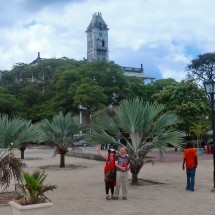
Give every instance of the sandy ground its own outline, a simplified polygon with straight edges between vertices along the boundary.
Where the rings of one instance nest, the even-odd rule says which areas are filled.
[[[186,177],[185,173],[181,168],[181,162],[165,162],[161,163],[157,162],[154,166],[148,164],[143,167],[139,175],[140,178],[165,183],[163,184],[138,187],[129,186],[129,192],[127,201],[120,199],[118,201],[114,200],[107,201],[105,197],[103,177],[103,172],[104,162],[70,157],[66,157],[66,164],[80,165],[80,168],[70,169],[46,170],[48,174],[48,178],[47,182],[58,186],[56,191],[49,193],[49,197],[55,205],[51,209],[51,215],[80,215],[84,214],[95,215],[107,215],[111,214],[116,215],[198,215],[215,215],[215,193],[210,192],[213,185],[213,179],[212,175],[213,169],[213,163],[210,155],[208,160],[204,159],[199,161],[196,177],[196,188],[195,192],[186,191],[185,188]],[[28,169],[32,171],[40,166],[49,165],[59,165],[59,157],[52,158],[50,152],[46,153],[36,153],[31,155],[31,157],[40,157],[40,160],[31,160],[27,159]],[[12,209],[8,206],[2,206],[0,209],[0,215],[8,215],[12,214]],[[182,152],[177,152],[180,156]]]

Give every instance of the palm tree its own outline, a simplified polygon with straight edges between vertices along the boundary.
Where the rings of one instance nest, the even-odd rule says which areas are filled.
[[[48,120],[46,119],[42,121],[40,125],[44,135],[44,140],[48,142],[55,150],[54,155],[59,154],[60,154],[60,166],[61,168],[65,167],[65,155],[68,151],[69,146],[70,147],[74,140],[74,135],[78,133],[82,128],[82,127],[79,123],[77,117],[72,117],[70,113],[66,113],[65,117],[61,111],[58,115],[54,116],[52,120]]]
[[[174,130],[173,126],[177,123],[177,118],[174,114],[168,113],[163,113],[163,106],[154,104],[146,103],[142,100],[138,98],[135,99],[125,100],[121,102],[119,106],[114,109],[114,115],[115,116],[111,117],[107,114],[101,115],[94,119],[91,125],[91,131],[90,136],[91,140],[97,143],[103,141],[107,143],[113,144],[120,139],[124,142],[127,149],[130,159],[130,167],[132,175],[132,184],[138,184],[138,175],[142,166],[146,163],[145,159],[148,152],[155,148],[159,149],[161,153],[165,150],[168,143],[176,147],[181,143],[181,132]]]
[[[208,126],[204,123],[196,123],[198,124],[193,124],[191,128],[191,132],[195,134],[193,135],[196,135],[196,147],[199,148],[203,137],[206,133],[207,134],[208,129],[209,131],[209,126]]]
[[[24,166],[24,164],[18,159],[14,157],[13,150],[14,148],[18,148],[25,142],[38,141],[42,140],[41,130],[39,129],[38,125],[32,125],[31,121],[18,117],[11,117],[5,114],[1,114],[3,115],[0,115],[0,147],[2,154],[0,157],[0,186],[9,186],[11,177],[13,176],[16,180],[20,180],[21,178],[21,171]]]

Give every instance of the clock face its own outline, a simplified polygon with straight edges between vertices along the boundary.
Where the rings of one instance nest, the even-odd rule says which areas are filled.
[[[101,37],[104,35],[102,34],[104,33],[100,32],[97,34]]]

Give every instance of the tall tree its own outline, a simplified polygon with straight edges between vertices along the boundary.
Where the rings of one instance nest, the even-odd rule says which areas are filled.
[[[125,90],[126,99],[127,98],[138,97],[144,99],[146,101],[148,100],[147,87],[140,78],[136,77],[126,77],[126,82],[127,86]]]
[[[105,107],[104,103],[105,105],[107,98],[108,97],[104,94],[103,90],[104,89],[91,81],[85,81],[84,83],[79,86],[74,97],[74,105],[77,106],[81,105],[91,112],[94,112]]]
[[[146,84],[145,87],[145,92],[147,96],[147,101],[151,101],[153,102],[154,100],[153,95],[159,92],[165,88],[166,87],[170,85],[172,85],[176,83],[178,83],[173,79],[169,78],[167,79],[161,79],[154,82],[150,84]]]
[[[191,130],[193,123],[197,123],[202,120],[205,120],[205,117],[209,115],[210,110],[208,106],[207,105],[207,98],[203,89],[198,88],[198,85],[193,82],[189,81],[182,81],[182,82],[172,85],[168,86],[158,93],[153,96],[154,100],[160,104],[164,105],[166,111],[171,111],[173,112],[179,117],[180,121],[177,126],[178,129],[185,132],[189,137]]]
[[[204,81],[210,79],[215,79],[215,52],[211,53],[207,53],[202,55],[200,55],[195,59],[193,59],[189,65],[187,67],[188,70],[190,70],[190,72],[188,72],[188,79],[193,80],[197,81],[195,82]]]
[[[118,104],[122,99],[126,98],[127,87],[126,78],[123,74],[119,66],[111,62],[97,61],[99,62],[85,62],[81,64],[79,68],[68,68],[63,71],[57,71],[54,77],[52,85],[53,88],[56,92],[55,101],[56,109],[63,111],[64,113],[73,110],[77,110],[78,104],[77,99],[81,99],[79,95],[84,90],[80,85],[86,84],[95,86],[89,91],[88,96],[94,88],[100,89],[97,94],[102,92],[102,96],[99,103],[103,106],[107,106],[111,104]],[[92,92],[91,94],[91,101],[88,105],[85,98],[85,106],[92,106]],[[98,106],[95,102],[93,105],[94,107]]]
[[[10,115],[19,115],[22,110],[23,110],[24,104],[13,95],[10,94],[6,87],[4,87],[0,86],[0,113],[2,114],[4,113]]]
[[[177,118],[174,114],[168,113],[163,113],[163,106],[154,104],[146,103],[141,99],[136,98],[136,99],[123,100],[118,107],[113,110],[113,116],[105,114],[99,115],[94,120],[91,125],[91,133],[89,134],[91,139],[94,143],[98,143],[102,141],[106,143],[114,144],[120,139],[124,140],[130,159],[130,167],[132,175],[132,184],[138,184],[138,175],[145,162],[146,155],[153,149],[156,148],[162,151],[166,149],[168,143],[176,147],[181,141],[181,134],[172,128],[177,122]]]

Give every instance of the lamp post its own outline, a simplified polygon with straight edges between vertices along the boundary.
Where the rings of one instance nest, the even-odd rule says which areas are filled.
[[[213,174],[213,179],[214,185],[212,189],[212,192],[215,192],[215,132],[214,111],[214,102],[215,86],[215,81],[211,79],[207,81],[206,81],[203,83],[205,88],[206,93],[209,95],[210,95],[211,105],[211,111],[212,123],[213,139],[213,165],[214,169]]]

